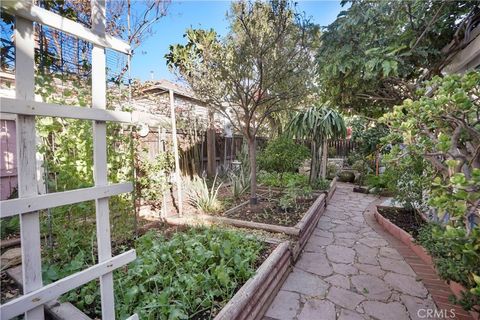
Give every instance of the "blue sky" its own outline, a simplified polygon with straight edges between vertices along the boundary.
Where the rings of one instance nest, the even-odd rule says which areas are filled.
[[[166,66],[164,56],[168,52],[169,44],[184,43],[183,35],[186,29],[190,27],[207,29],[212,28],[223,36],[227,31],[228,25],[225,17],[230,5],[230,1],[177,1],[173,0],[169,7],[167,16],[161,19],[154,27],[154,34],[150,37],[137,49],[132,61],[132,77],[144,80],[150,80],[152,70],[154,79],[166,79],[175,80],[175,76],[169,72]],[[340,5],[340,1],[298,1],[298,8],[302,11],[306,11],[307,16],[311,17],[313,22],[325,26],[334,21],[337,15],[342,9]]]

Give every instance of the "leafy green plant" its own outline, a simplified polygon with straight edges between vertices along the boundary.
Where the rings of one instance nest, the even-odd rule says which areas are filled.
[[[176,232],[169,240],[151,230],[135,242],[137,259],[125,268],[114,272],[116,309],[117,317],[123,319],[136,312],[142,319],[185,319],[199,317],[213,318],[234,294],[236,290],[254,274],[259,255],[264,245],[254,237],[237,232],[213,228],[211,229],[191,229],[185,232]],[[61,299],[68,301],[88,312],[91,317],[98,317],[101,313],[99,286],[98,281],[93,281],[78,289],[70,292]],[[92,263],[90,254],[81,251],[74,255],[70,262],[62,267],[44,266],[43,275],[47,282],[54,281],[74,272],[83,269]]]
[[[160,152],[153,161],[149,161],[146,153],[141,153],[142,157],[142,161],[138,161],[137,174],[137,185],[138,195],[143,199],[152,203],[156,203],[157,207],[159,205],[162,198],[163,193],[169,189],[171,185],[169,177],[174,167],[173,155],[169,152]]]
[[[339,171],[339,168],[336,163],[332,162],[328,162],[330,163],[327,163],[327,173],[326,175],[328,179],[332,179],[336,177]]]
[[[330,186],[330,181],[325,179],[320,179],[322,178],[315,180],[311,185],[313,189],[318,190],[328,190]]]
[[[4,218],[0,220],[0,238],[3,239],[10,235],[17,234],[20,232],[20,224],[19,219],[17,216],[13,216],[15,217]]]
[[[478,290],[478,274],[480,274],[480,228],[475,226],[468,235],[465,228],[459,227],[443,226],[431,223],[421,228],[417,237],[417,241],[431,254],[434,259],[436,269],[441,277],[446,280],[453,280],[465,286],[469,290],[461,299],[457,299],[457,303],[461,305],[467,310],[473,309],[480,312],[480,290]]]
[[[171,239],[167,240],[151,231],[137,241],[136,248],[138,257],[136,261],[129,265],[128,270],[115,276],[117,318],[125,318],[134,313],[138,313],[139,317],[143,319],[185,319],[199,317],[213,317],[226,303],[233,295],[238,288],[255,273],[255,263],[263,246],[257,239],[236,232],[217,229],[194,229],[186,232],[174,234]]]
[[[218,198],[218,192],[223,183],[217,184],[217,175],[216,175],[210,188],[205,178],[201,178],[196,176],[191,180],[187,180],[186,183],[188,199],[193,206],[205,213],[217,213],[223,209],[222,202]]]
[[[231,185],[230,190],[231,188],[232,195],[235,199],[246,193],[250,187],[250,172],[249,167],[242,164],[239,169],[235,171],[229,172],[228,175]]]
[[[296,203],[297,196],[295,193],[289,192],[288,191],[282,195],[278,201],[278,204],[280,208],[286,212],[296,207],[297,201]]]
[[[295,143],[293,139],[285,137],[280,137],[271,141],[270,141],[265,149],[258,155],[258,161],[260,169],[268,171],[272,171],[281,173],[290,172],[295,172],[309,155],[309,150],[305,146]]]
[[[288,172],[282,174],[274,172],[268,172],[263,170],[258,173],[258,180],[261,185],[269,187],[276,187],[283,188],[291,186],[292,187],[304,187],[309,185],[308,178],[307,176],[297,173],[292,173]]]
[[[436,76],[417,92],[420,97],[415,100],[407,99],[400,105],[395,107],[393,111],[384,115],[382,121],[392,127],[392,133],[386,140],[404,143],[401,155],[407,154],[418,157],[422,157],[433,168],[430,183],[428,204],[438,210],[438,216],[442,219],[449,220],[450,225],[463,225],[469,233],[479,216],[478,205],[480,198],[480,159],[478,152],[480,145],[480,125],[478,119],[480,90],[478,84],[480,80],[480,71],[473,71],[463,75],[449,75],[442,78]]]
[[[354,152],[349,154],[346,160],[346,162],[348,166],[352,166],[356,161],[361,160],[364,158],[364,157],[365,156],[358,152]]]
[[[368,164],[365,160],[358,160],[352,165],[352,169],[356,171],[357,172],[355,180],[358,185],[360,186],[364,185],[364,184],[366,177],[372,170]]]

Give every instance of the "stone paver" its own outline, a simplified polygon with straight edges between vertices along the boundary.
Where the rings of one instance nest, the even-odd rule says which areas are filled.
[[[321,300],[313,299],[306,302],[301,312],[298,317],[298,320],[316,320],[320,319],[325,320],[336,320],[335,306],[333,303],[326,300]]]
[[[352,185],[340,183],[334,196],[326,209],[291,273],[265,314],[265,319],[323,320],[336,319],[348,320],[369,319],[387,320],[417,319],[417,311],[422,308],[434,308],[435,305],[424,285],[411,267],[395,249],[365,221],[363,214],[367,207],[376,200],[375,196],[352,192]]]

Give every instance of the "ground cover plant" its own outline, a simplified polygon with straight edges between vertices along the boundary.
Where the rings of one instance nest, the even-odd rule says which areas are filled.
[[[206,229],[201,228],[166,234],[153,229],[133,242],[137,253],[137,259],[126,267],[115,272],[114,276],[115,286],[116,310],[118,319],[124,319],[134,313],[138,314],[141,319],[206,319],[213,318],[244,283],[255,274],[256,269],[272,249],[255,237],[238,231],[226,230],[214,228]],[[93,317],[100,316],[100,300],[98,283],[94,281],[65,295],[64,300],[70,301]],[[84,269],[83,253],[76,256],[73,260]],[[71,270],[56,268],[57,277],[61,277]]]

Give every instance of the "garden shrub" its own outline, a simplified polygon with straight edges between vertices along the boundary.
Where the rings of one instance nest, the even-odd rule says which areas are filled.
[[[301,174],[288,172],[282,174],[274,172],[269,172],[262,170],[257,175],[258,182],[262,185],[268,187],[277,187],[282,188],[280,187],[296,186],[300,187],[309,185],[308,178],[307,176]]]
[[[330,180],[321,179],[317,179],[311,183],[309,181],[309,177],[303,174],[287,172],[282,174],[274,172],[268,172],[263,170],[258,173],[257,179],[260,184],[266,187],[289,188],[293,188],[321,190],[328,190],[330,184]]]
[[[326,175],[328,179],[332,179],[336,177],[339,171],[339,168],[337,164],[333,162],[328,162],[327,165],[327,171]]]
[[[371,172],[372,172],[372,170],[369,165],[365,160],[358,160],[352,165],[352,169],[356,171],[357,173],[355,178],[355,182],[360,186],[364,184],[366,176]]]
[[[424,158],[434,169],[434,173],[429,177],[428,204],[437,210],[439,219],[447,217],[451,225],[463,225],[469,233],[479,216],[478,209],[478,202],[480,198],[480,164],[478,153],[480,146],[480,130],[478,118],[480,87],[480,71],[474,71],[461,75],[449,75],[442,78],[437,76],[428,82],[424,86],[418,93],[419,98],[414,100],[406,99],[403,104],[395,107],[392,112],[385,114],[381,120],[393,129],[387,141],[403,143],[397,158],[407,154]]]
[[[480,293],[478,279],[480,272],[480,227],[473,228],[469,236],[465,229],[461,227],[442,226],[434,223],[429,223],[421,228],[417,237],[417,241],[431,254],[434,259],[435,266],[441,278],[448,280],[452,280],[461,284],[470,290],[464,297],[457,302],[467,310],[474,309],[480,311],[479,305],[480,301]]]
[[[387,127],[383,124],[379,123],[372,123],[372,121],[362,117],[357,116],[350,120],[350,124],[352,131],[351,141],[357,144],[356,151],[358,156],[359,154],[362,158],[372,154],[380,148],[382,138],[388,135],[389,131]],[[353,160],[352,164],[355,162]]]
[[[325,179],[320,178],[311,183],[312,188],[316,190],[329,190],[330,184],[330,180],[327,180]]]
[[[265,149],[259,154],[258,159],[259,168],[263,170],[282,173],[289,172],[295,172],[300,166],[309,156],[309,151],[307,147],[296,143],[291,138],[283,137],[276,138],[278,139],[270,141]]]

